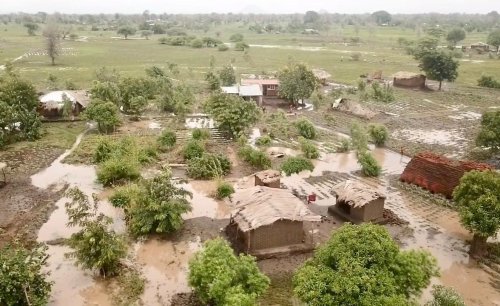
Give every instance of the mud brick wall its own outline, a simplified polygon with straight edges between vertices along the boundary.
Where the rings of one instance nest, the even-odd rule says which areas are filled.
[[[478,170],[483,171],[492,169],[493,168],[486,164],[467,161],[455,161],[442,156],[431,153],[419,153],[410,161],[400,177],[401,181],[417,185],[434,193],[444,194],[447,198],[451,198],[454,188],[458,185],[461,178],[467,171]]]

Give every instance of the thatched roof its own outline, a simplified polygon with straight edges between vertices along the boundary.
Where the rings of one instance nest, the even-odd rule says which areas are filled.
[[[280,179],[281,175],[281,174],[279,171],[275,170],[265,170],[255,174],[255,176],[259,178],[263,183],[269,183],[274,182]]]
[[[320,221],[321,217],[311,212],[306,205],[289,191],[284,189],[272,188],[260,186],[250,188],[239,191],[233,195],[232,200],[236,207],[232,212],[233,219],[238,225],[241,231],[246,232],[264,226],[272,224],[277,221],[281,220],[302,221]]]
[[[331,74],[326,71],[322,69],[313,69],[312,71],[316,78],[321,79],[327,79],[331,77]]]
[[[424,75],[420,74],[411,72],[404,71],[400,71],[391,76],[393,77],[391,78],[402,79],[408,79],[419,78]]]
[[[356,181],[348,180],[334,186],[332,190],[337,197],[337,202],[343,202],[354,208],[362,207],[374,200],[382,198],[385,199],[385,195],[377,189],[365,184]]]

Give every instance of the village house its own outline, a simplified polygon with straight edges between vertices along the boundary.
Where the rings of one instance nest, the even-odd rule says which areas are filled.
[[[40,104],[38,110],[41,115],[46,118],[55,118],[60,117],[64,114],[62,114],[65,101],[71,101],[72,105],[72,115],[77,116],[87,107],[90,102],[90,97],[88,93],[84,90],[68,90],[64,91],[53,91],[41,96],[39,100]]]
[[[336,214],[349,221],[356,224],[364,222],[379,222],[383,221],[383,215],[386,196],[376,188],[370,186],[356,181],[348,180],[334,186],[332,190],[336,198],[336,204],[329,207],[329,211]]]
[[[274,170],[265,170],[260,172],[259,172],[254,175],[255,179],[255,186],[261,186],[273,188],[279,188],[281,187],[280,183],[281,175],[280,171]]]
[[[251,85],[237,85],[231,86],[221,87],[222,92],[226,93],[227,94],[236,95],[242,97],[244,100],[249,101],[255,101],[258,105],[262,105],[262,100],[263,102],[262,95],[262,91],[259,85],[255,84]]]
[[[269,98],[278,97],[278,94],[279,80],[275,78],[248,78],[244,79],[242,78],[240,83],[242,84],[240,85],[258,85],[261,89],[262,93],[265,98]]]
[[[478,42],[470,45],[471,50],[473,50],[477,51],[481,53],[488,52],[490,51],[490,45],[482,42]]]
[[[422,74],[420,74],[409,72],[401,71],[396,73],[392,76],[393,80],[393,85],[397,87],[414,88],[418,88],[422,89],[425,88],[426,84],[426,76]]]
[[[262,258],[294,253],[310,251],[314,248],[311,235],[306,227],[305,221],[314,222],[321,222],[321,217],[311,212],[305,204],[288,190],[261,186],[256,186],[236,192],[231,198],[234,205],[229,224],[226,228],[226,233],[237,251],[241,251]]]

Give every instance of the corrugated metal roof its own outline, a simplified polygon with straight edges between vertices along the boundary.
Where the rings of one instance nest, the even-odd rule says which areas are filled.
[[[377,199],[386,197],[382,192],[377,189],[365,184],[356,181],[348,180],[333,186],[332,191],[337,195],[337,201],[341,201],[344,202],[350,206],[355,208],[364,206],[370,202]]]
[[[224,93],[231,94],[239,94],[239,90],[238,86],[226,86],[224,87],[225,86],[221,87],[221,89]]]
[[[262,90],[260,86],[256,84],[252,85],[243,85],[239,87],[239,95],[243,97],[249,97],[262,96]]]
[[[232,213],[233,219],[238,225],[240,230],[246,232],[264,226],[272,224],[279,220],[304,221],[321,221],[321,217],[311,212],[305,204],[288,190],[260,186],[256,186],[243,190],[239,191],[232,196],[232,200],[235,204],[235,208]]]

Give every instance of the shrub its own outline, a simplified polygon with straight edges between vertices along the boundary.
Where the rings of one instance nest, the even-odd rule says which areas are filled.
[[[48,273],[44,271],[43,267],[47,257],[46,253],[47,247],[38,246],[29,250],[19,245],[16,244],[12,245],[8,245],[0,249],[0,260],[1,264],[0,273],[0,305],[17,305],[22,306],[26,305],[39,306],[48,305],[52,283],[46,280]]]
[[[384,125],[370,125],[368,130],[371,138],[376,145],[379,146],[383,146],[387,140],[389,136],[389,133],[387,129]]]
[[[245,145],[239,149],[238,155],[239,155],[241,159],[248,163],[252,166],[263,170],[265,169],[269,169],[271,166],[271,161],[269,157],[263,152],[259,150],[254,149],[250,146],[249,145]]]
[[[202,140],[209,139],[211,136],[210,131],[207,129],[197,129],[199,128],[192,130],[192,138],[195,140]]]
[[[99,139],[98,144],[94,152],[93,161],[95,163],[100,163],[105,161],[109,159],[112,155],[112,154],[116,149],[116,143],[109,139],[110,138],[104,138],[104,137]]]
[[[229,47],[228,46],[224,44],[220,44],[218,47],[218,51],[225,52],[223,51],[228,51],[229,49]]]
[[[492,112],[486,112],[482,115],[481,124],[481,129],[479,133],[476,138],[476,145],[489,148],[493,152],[500,152],[500,111],[496,111]]]
[[[192,140],[191,139],[184,147],[183,152],[183,156],[186,161],[188,161],[194,158],[198,158],[202,156],[204,154],[205,150],[204,146],[200,141]]]
[[[336,151],[339,153],[344,153],[349,151],[350,149],[350,141],[348,139],[344,138],[343,138],[338,146]]]
[[[229,40],[232,42],[238,42],[243,41],[244,37],[242,34],[238,33],[231,35]]]
[[[114,207],[120,208],[127,209],[132,202],[138,194],[139,193],[139,189],[138,185],[132,184],[130,185],[129,185],[117,188],[113,194],[109,199],[111,203]]]
[[[366,131],[363,127],[355,123],[355,124],[352,125],[350,130],[351,134],[351,138],[352,146],[359,152],[363,152],[367,150],[368,148],[368,141]]]
[[[257,138],[255,144],[258,146],[268,146],[272,143],[272,139],[267,135]]]
[[[159,137],[157,141],[161,148],[167,149],[167,150],[171,149],[175,146],[177,139],[175,132],[171,131],[163,131],[161,135]]]
[[[478,86],[482,87],[493,88],[500,88],[500,82],[495,79],[491,76],[482,75],[479,79],[478,82]]]
[[[361,170],[364,175],[367,176],[372,177],[376,177],[380,175],[381,171],[381,167],[372,155],[371,153],[365,151],[365,152],[358,153],[358,162],[361,166]]]
[[[203,41],[199,39],[195,39],[191,41],[191,47],[194,48],[202,48],[203,46]]]
[[[314,126],[309,120],[305,119],[301,119],[295,123],[299,133],[301,136],[307,139],[314,139],[316,136],[316,130]]]
[[[461,297],[453,288],[449,288],[441,285],[433,285],[432,290],[433,300],[425,304],[425,306],[464,306],[466,305]]]
[[[382,102],[391,102],[395,100],[395,99],[392,87],[388,85],[381,86],[378,82],[374,82],[372,85],[372,94],[371,96],[374,100]]]
[[[236,42],[235,45],[234,50],[237,51],[244,51],[249,48],[249,45],[242,41],[238,41],[240,42]]]
[[[139,192],[127,211],[127,215],[129,223],[129,229],[133,235],[140,236],[155,233],[171,233],[177,231],[182,226],[183,222],[182,214],[191,211],[191,205],[186,197],[193,197],[191,193],[173,183],[171,179],[171,174],[168,170],[153,179],[144,180],[141,184]]]
[[[311,171],[314,170],[314,166],[310,160],[300,157],[288,157],[283,163],[281,166],[281,170],[288,176],[289,176],[295,173],[299,173],[303,171],[307,170]]]
[[[216,198],[218,199],[222,199],[226,198],[230,196],[235,192],[234,188],[230,183],[224,182],[220,182],[217,187],[216,194]]]
[[[105,186],[109,186],[126,181],[130,181],[137,180],[140,176],[139,167],[138,162],[134,161],[130,158],[125,158],[113,157],[100,164],[97,171],[97,180]]]
[[[188,163],[187,175],[191,178],[196,179],[212,179],[224,176],[224,175],[228,174],[231,168],[231,164],[229,160],[225,157],[221,155],[207,153],[203,153],[201,157],[196,157],[189,160]]]
[[[300,141],[301,149],[304,154],[305,157],[309,159],[317,159],[320,155],[317,147],[310,141],[306,139],[302,138]]]
[[[203,303],[203,305],[233,305],[250,306],[256,304],[256,299],[266,291],[270,282],[269,278],[259,271],[254,257],[242,254],[236,256],[233,250],[226,241],[221,238],[217,238],[206,242],[203,249],[199,252],[195,254],[189,264],[189,270],[188,281],[197,296]]]

